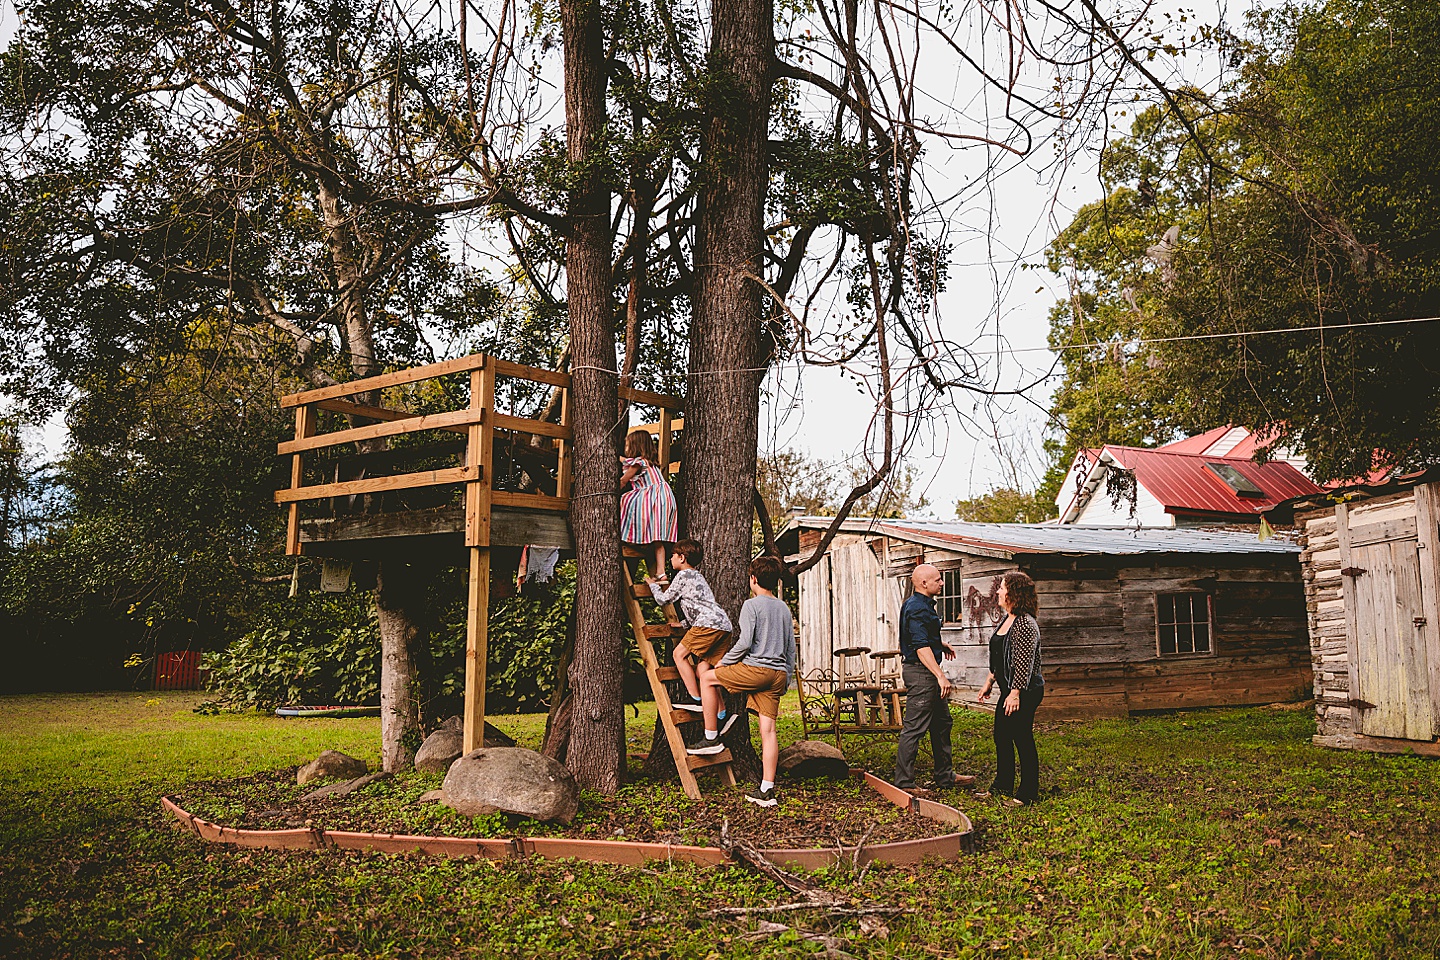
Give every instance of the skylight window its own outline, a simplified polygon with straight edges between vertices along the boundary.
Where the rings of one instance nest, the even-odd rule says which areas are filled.
[[[1263,490],[1232,465],[1207,462],[1205,466],[1240,497],[1261,498],[1266,496]]]

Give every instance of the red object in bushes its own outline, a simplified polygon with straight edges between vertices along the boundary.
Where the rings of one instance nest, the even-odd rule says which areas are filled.
[[[200,654],[196,651],[162,653],[157,656],[154,680],[154,690],[194,690],[199,688],[199,672]]]

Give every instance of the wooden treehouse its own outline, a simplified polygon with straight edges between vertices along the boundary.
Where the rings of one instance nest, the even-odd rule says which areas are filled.
[[[279,443],[278,454],[292,457],[290,486],[274,494],[288,510],[286,554],[372,560],[403,554],[422,555],[468,567],[464,718],[464,751],[481,746],[484,721],[492,550],[537,547],[574,551],[568,523],[571,483],[570,375],[478,354],[285,396],[281,406],[295,409],[295,438]],[[663,638],[665,651],[671,646],[669,625],[648,622],[641,600],[650,597],[646,585],[634,583],[634,557],[627,557],[630,574],[622,596],[684,789],[693,799],[700,796],[694,772],[709,767],[733,784],[730,752],[703,757],[687,756],[680,726],[698,715],[672,708],[667,683],[679,679],[674,666],[662,664],[651,642]],[[658,409],[658,421],[647,426],[657,435],[660,461],[677,471],[671,457],[683,401],[664,395],[621,386],[620,398]],[[514,415],[515,409],[543,409],[540,420]]]

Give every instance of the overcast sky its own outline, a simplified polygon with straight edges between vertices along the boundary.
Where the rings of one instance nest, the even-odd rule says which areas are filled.
[[[1061,281],[1044,270],[1015,270],[1017,264],[1040,262],[1046,244],[1080,206],[1100,197],[1095,170],[1096,137],[1057,178],[1051,147],[1043,142],[1026,160],[1015,162],[976,199],[950,209],[954,249],[948,286],[940,301],[938,324],[947,340],[973,344],[989,383],[1004,390],[1041,379],[1052,367],[1054,356],[1045,348],[1049,308],[1065,293]],[[951,517],[956,499],[978,494],[1006,481],[1008,472],[996,457],[997,435],[1021,464],[1023,481],[1034,483],[1046,467],[1040,450],[1052,380],[1033,389],[1027,397],[991,401],[958,391],[947,398],[932,425],[907,452],[937,517]],[[789,368],[773,373],[766,384],[772,399],[762,414],[762,446],[771,449],[797,448],[827,459],[859,457],[875,403],[866,391],[831,370]],[[931,142],[926,154],[928,188],[934,196],[949,196],[973,182],[985,158],[979,149],[956,150]],[[973,73],[959,69],[952,58],[927,52],[918,87],[937,91],[955,103],[984,106],[984,92]],[[1165,3],[1151,7],[1152,18],[1177,24],[1181,12],[1189,13],[1188,23],[1238,22],[1251,1],[1204,0],[1195,4]],[[1208,56],[1194,55],[1155,65],[1170,83],[1182,79],[1213,87],[1218,67]],[[58,418],[37,435],[48,455],[58,453],[64,441],[64,425]],[[0,0],[0,43],[9,43],[17,17],[11,0]],[[798,395],[800,404],[785,404],[780,398]]]

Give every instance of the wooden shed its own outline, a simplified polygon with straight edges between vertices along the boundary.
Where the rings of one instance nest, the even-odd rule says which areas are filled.
[[[1316,699],[1317,744],[1345,748],[1440,755],[1440,559],[1440,471],[1434,470],[1382,484],[1345,488],[1287,504],[1302,535],[1301,561],[1305,586]]]
[[[929,562],[943,570],[945,588],[938,601],[945,637],[961,654],[945,666],[956,685],[955,701],[974,704],[987,672],[989,638],[1001,615],[996,598],[1002,573],[1021,569],[1037,581],[1047,690],[1041,716],[1122,715],[1132,711],[1262,703],[1306,698],[1313,682],[1298,545],[1281,535],[1261,542],[1254,531],[963,523],[867,519],[846,521],[821,562],[799,577],[800,669],[802,677],[822,679],[833,667],[833,650],[854,646],[895,650],[899,607],[910,590],[909,575],[918,563]],[[788,555],[806,555],[818,544],[829,517],[802,517],[792,522],[779,543]]]

